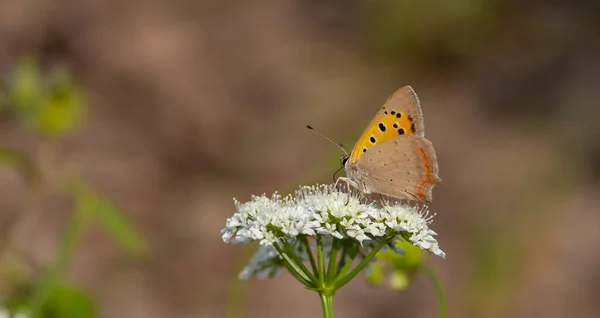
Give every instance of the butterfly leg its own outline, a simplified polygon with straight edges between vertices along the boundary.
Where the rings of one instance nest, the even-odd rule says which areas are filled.
[[[336,181],[334,185],[334,188],[338,189],[338,185],[341,181],[342,182],[346,184],[347,198],[345,205],[349,204],[350,196],[350,186],[353,181],[348,178],[344,177],[339,177]]]
[[[382,207],[384,204],[384,200],[382,195],[380,194],[378,194],[380,199],[379,202],[379,203]]]
[[[343,182],[346,184],[346,189],[348,197],[346,202],[346,206],[348,204],[351,196],[351,187],[353,187],[359,190],[360,194],[360,199],[362,200],[364,194],[359,184],[349,178],[345,177],[339,177],[336,181],[336,182],[334,186],[336,189],[338,185],[338,183]]]

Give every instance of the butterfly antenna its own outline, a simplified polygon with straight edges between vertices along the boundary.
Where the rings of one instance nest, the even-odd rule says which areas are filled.
[[[340,148],[344,153],[347,157],[349,154],[349,150],[343,145],[334,141],[330,138],[324,135],[309,125],[305,126],[319,135],[326,140]]]
[[[336,177],[337,173],[343,169],[345,168],[342,165],[341,167],[337,169],[334,173],[332,177],[333,179],[333,183],[335,183],[337,179]]]

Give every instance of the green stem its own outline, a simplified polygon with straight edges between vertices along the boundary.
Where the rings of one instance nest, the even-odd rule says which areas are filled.
[[[443,284],[439,276],[433,268],[423,265],[421,267],[427,276],[430,278],[434,285],[436,292],[436,296],[438,303],[438,318],[447,318],[447,306],[446,301]]]
[[[322,293],[319,293],[321,301],[323,313],[323,317],[326,318],[333,318],[334,316],[333,299],[333,295],[329,293],[324,292],[320,292]]]
[[[383,246],[385,246],[394,236],[389,236],[381,240],[381,242],[376,245],[362,260],[348,275],[342,277],[335,282],[334,291],[340,288],[346,284],[351,280],[363,269],[368,265],[371,260]]]
[[[287,254],[276,242],[274,246],[285,261],[286,267],[291,274],[299,281],[303,284],[308,287],[314,288],[315,287],[313,283],[308,276],[306,276],[298,266]]]
[[[316,273],[317,272],[317,268],[316,263],[311,250],[310,247],[309,240],[308,242],[307,236],[303,235],[300,239],[304,245],[309,258],[309,259],[313,273]]]
[[[317,250],[318,274],[320,282],[324,281],[324,273],[325,275],[324,268],[325,268],[324,264],[323,247],[322,240],[322,236],[318,234],[316,239],[317,245]]]
[[[30,317],[40,317],[42,308],[48,298],[63,278],[69,262],[90,222],[92,217],[96,210],[97,203],[94,198],[89,195],[82,195],[78,200],[74,213],[70,219],[66,229],[64,233],[52,264],[41,278],[32,295],[29,302]]]
[[[337,254],[339,247],[340,240],[336,238],[333,238],[332,246],[330,251],[328,267],[326,274],[326,278],[325,280],[328,284],[333,283],[334,279],[336,275],[336,270]]]
[[[342,254],[341,254],[339,262],[338,267],[336,274],[336,278],[337,280],[337,275],[339,275],[346,264],[345,260],[347,253],[347,249],[346,244],[342,244]]]
[[[285,250],[286,250],[289,257],[292,258],[304,274],[314,283],[318,281],[315,275],[305,266],[303,262],[300,258],[296,253],[292,245],[288,242],[284,240],[283,242]]]
[[[354,259],[350,259],[346,261],[343,266],[338,272],[337,277],[336,275],[335,281],[338,281],[346,274],[353,263]]]

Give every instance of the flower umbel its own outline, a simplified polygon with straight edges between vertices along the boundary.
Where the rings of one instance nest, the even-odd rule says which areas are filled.
[[[318,185],[316,186],[303,186],[292,196],[283,197],[276,193],[270,197],[264,196],[253,196],[249,202],[241,203],[235,200],[237,211],[226,223],[226,227],[220,232],[224,241],[230,243],[239,243],[258,242],[262,245],[268,246],[285,241],[292,243],[297,241],[300,235],[312,237],[319,235],[329,236],[346,241],[354,241],[362,245],[366,240],[378,241],[385,237],[404,238],[416,246],[445,258],[445,253],[440,249],[437,240],[433,237],[437,234],[428,227],[432,220],[428,213],[427,207],[418,207],[396,202],[385,202],[378,208],[374,203],[366,204],[357,193],[345,193],[329,185]],[[275,249],[271,248],[271,257],[277,257]],[[265,253],[262,247],[259,253]],[[263,254],[260,259],[266,259]],[[261,266],[266,265],[261,261]]]
[[[325,313],[330,306],[333,293],[347,283],[366,267],[381,249],[389,249],[402,253],[395,243],[401,240],[444,258],[445,254],[440,248],[435,237],[436,233],[428,227],[432,219],[426,206],[414,206],[396,201],[368,202],[360,193],[354,192],[347,193],[337,189],[331,185],[302,186],[292,195],[284,197],[276,193],[269,197],[265,195],[252,197],[250,201],[244,203],[234,200],[238,211],[226,221],[226,226],[221,232],[223,240],[228,243],[240,243],[259,242],[260,248],[238,277],[243,279],[255,276],[262,278],[276,276],[284,266],[298,280],[310,289],[318,291],[321,297]]]

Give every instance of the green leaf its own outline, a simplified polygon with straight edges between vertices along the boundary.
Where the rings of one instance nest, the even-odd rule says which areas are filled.
[[[393,271],[390,280],[390,288],[395,291],[402,291],[408,288],[410,281],[409,275],[405,272],[403,271]]]
[[[382,262],[379,258],[376,262],[371,263],[367,272],[366,278],[368,283],[377,286],[381,285],[384,281],[385,277],[385,273]]]
[[[77,180],[71,184],[71,190],[76,202],[74,212],[65,231],[55,256],[54,262],[36,284],[29,302],[29,308],[31,312],[31,317],[38,318],[45,318],[45,309],[50,302],[56,302],[53,298],[57,292],[61,292],[60,288],[66,268],[84,233],[91,221],[98,221],[108,234],[120,245],[131,254],[138,255],[144,253],[147,249],[144,241],[140,238],[121,212],[106,200],[102,198],[88,186],[82,182]],[[69,313],[67,316],[50,316],[53,317],[91,317],[81,315],[69,316],[72,313],[65,310],[66,305],[62,304],[54,309],[58,313]],[[62,302],[63,296],[58,299]],[[89,307],[85,304],[84,309]]]
[[[83,110],[83,98],[80,91],[72,81],[66,76],[57,77],[56,81],[51,86],[42,102],[39,110],[35,116],[35,124],[37,128],[45,134],[53,136],[57,135],[61,135],[69,132],[76,128],[82,116]]]
[[[72,180],[70,186],[71,192],[76,198],[81,197],[89,197],[92,201],[94,211],[93,218],[112,240],[130,255],[140,257],[146,255],[149,249],[147,243],[137,231],[133,225],[126,216],[124,212],[114,205],[108,199],[101,196],[87,184],[81,180]]]
[[[26,116],[31,113],[35,113],[35,108],[37,105],[43,94],[43,87],[40,76],[36,59],[31,56],[25,56],[20,61],[16,69],[9,82],[8,95],[9,105],[13,111],[19,115]]]
[[[38,131],[49,136],[60,136],[73,130],[81,120],[84,107],[83,96],[80,90],[66,73],[54,73],[49,76],[44,76],[40,73],[36,59],[30,56],[26,56],[20,62],[9,81],[6,99],[7,109],[14,114],[26,124]],[[5,104],[2,99],[0,103]]]
[[[395,269],[407,272],[416,271],[422,265],[424,261],[424,257],[423,250],[415,246],[410,243],[403,240],[396,241],[396,246],[404,250],[406,255],[393,254],[398,256],[394,258],[393,265]]]
[[[85,230],[89,224],[95,208],[95,198],[87,193],[83,193],[78,197],[74,211],[64,232],[57,251],[56,250],[53,262],[50,266],[37,282],[30,298],[29,307],[33,318],[41,317],[42,310],[49,299],[63,280],[63,276],[71,259],[71,257],[75,251],[80,241]]]
[[[370,264],[370,272],[367,276],[367,281],[374,285],[382,285],[387,278],[390,287],[394,290],[401,291],[409,287],[410,282],[410,278],[412,274],[420,269],[423,264],[424,258],[423,251],[419,248],[404,240],[397,240],[395,245],[404,251],[404,255],[397,253],[390,249],[377,253],[377,261]]]
[[[130,222],[123,212],[106,199],[102,198],[98,198],[96,213],[94,215],[99,224],[104,230],[113,240],[118,245],[131,255],[136,256],[145,256],[150,248],[138,233],[135,228]]]
[[[0,317],[5,317],[1,315],[3,307],[15,317],[21,315],[25,317],[56,318],[92,318],[96,317],[96,310],[93,302],[87,294],[81,290],[73,286],[61,283],[56,285],[36,313],[33,313],[31,305],[28,301],[33,285],[21,286],[17,291],[12,293],[4,302],[0,303]]]
[[[42,309],[42,318],[92,318],[96,317],[95,307],[92,301],[88,295],[82,291],[72,286],[64,285],[60,285],[55,288]]]

